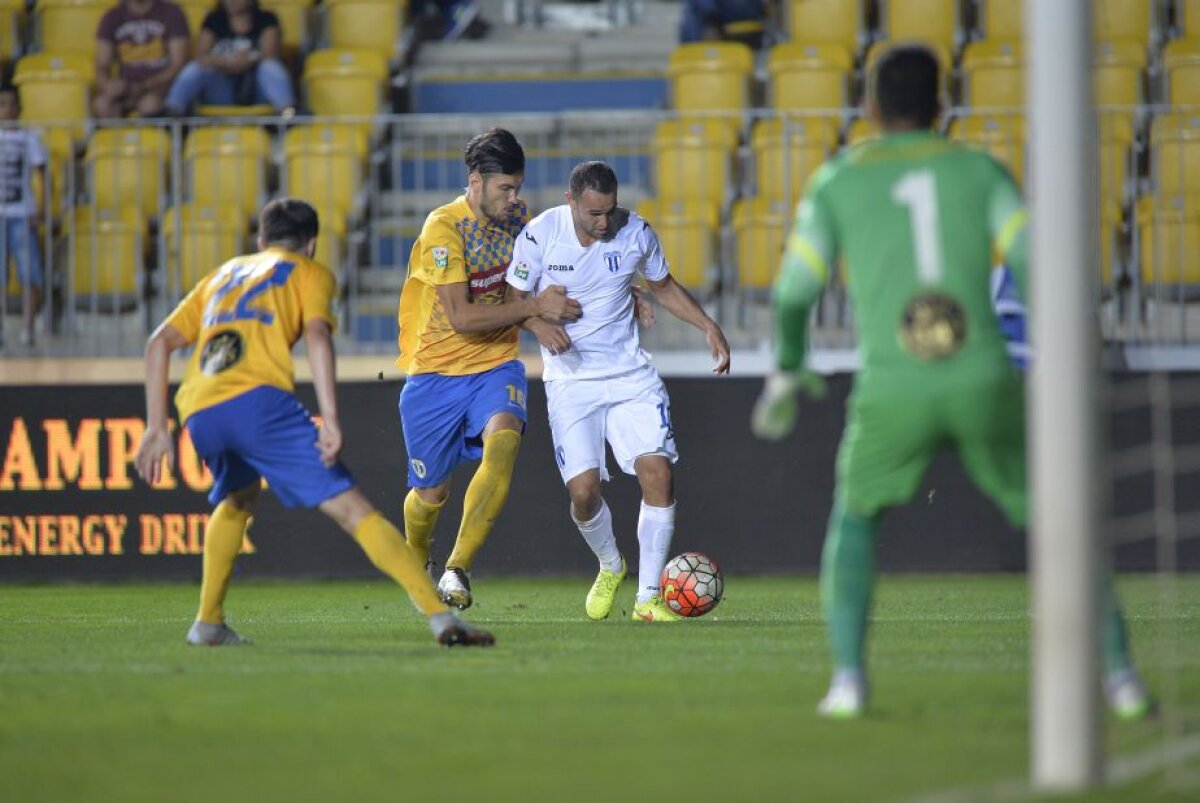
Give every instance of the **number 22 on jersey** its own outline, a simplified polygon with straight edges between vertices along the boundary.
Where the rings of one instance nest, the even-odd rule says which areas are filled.
[[[906,173],[892,186],[891,199],[907,209],[912,233],[918,277],[922,284],[929,285],[940,283],[943,271],[939,221],[934,173],[929,170],[919,170]]]
[[[274,311],[254,305],[258,297],[274,286],[285,285],[295,267],[295,262],[282,261],[268,264],[241,263],[230,266],[224,283],[214,292],[205,309],[203,322],[206,327],[238,321],[253,320],[269,325],[274,321]],[[261,280],[239,293],[234,293],[253,279]]]

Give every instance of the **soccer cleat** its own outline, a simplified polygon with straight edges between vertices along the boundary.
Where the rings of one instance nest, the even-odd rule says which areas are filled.
[[[659,596],[655,596],[644,602],[635,603],[631,617],[635,621],[666,622],[680,621],[684,618],[673,612]]]
[[[1111,710],[1118,719],[1125,721],[1141,720],[1153,712],[1153,703],[1135,670],[1130,669],[1110,672],[1104,683],[1105,696]]]
[[[242,637],[226,624],[210,624],[199,621],[195,621],[190,628],[187,635],[187,644],[201,646],[240,646],[250,644],[249,640]]]
[[[587,595],[585,603],[585,612],[590,619],[599,621],[607,618],[611,612],[619,586],[627,574],[627,566],[625,561],[622,557],[620,571],[614,572],[602,567]]]
[[[443,574],[437,586],[437,591],[442,602],[459,610],[464,610],[470,607],[473,601],[470,586],[469,576],[462,570],[458,568],[448,567]]]
[[[817,713],[824,718],[838,720],[846,720],[859,718],[866,712],[867,692],[865,679],[858,673],[837,673],[826,695],[817,706]]]
[[[438,643],[446,647],[461,646],[474,646],[489,647],[494,645],[495,641],[494,637],[490,632],[458,619],[453,613],[443,612],[430,617],[430,626]]]

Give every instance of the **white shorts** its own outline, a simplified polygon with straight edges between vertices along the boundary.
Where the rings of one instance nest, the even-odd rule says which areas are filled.
[[[607,480],[605,445],[606,439],[622,471],[632,476],[636,459],[646,455],[663,455],[673,463],[678,459],[670,415],[670,401],[664,385],[656,369],[649,365],[631,372],[600,379],[546,381],[549,419],[555,450],[555,458],[564,482],[590,469],[599,469],[602,479]]]

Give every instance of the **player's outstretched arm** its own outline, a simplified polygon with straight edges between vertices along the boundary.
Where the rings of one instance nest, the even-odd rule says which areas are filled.
[[[540,317],[532,317],[526,319],[520,324],[522,328],[531,333],[536,337],[540,345],[553,355],[564,353],[571,345],[570,337],[562,326],[550,323]],[[508,289],[506,303],[510,300],[515,301],[523,301],[530,295],[529,291],[521,290],[510,285]]]
[[[331,466],[337,461],[343,442],[337,405],[335,355],[332,340],[331,325],[324,318],[313,318],[306,323],[304,333],[308,360],[311,368],[319,412],[322,422],[317,444],[324,466]]]
[[[719,374],[728,373],[730,368],[730,351],[728,343],[719,325],[712,320],[692,295],[669,274],[659,281],[646,280],[659,303],[676,317],[696,327],[705,333],[706,341],[714,359],[713,372]]]
[[[146,369],[145,388],[147,409],[145,430],[135,458],[135,467],[141,477],[149,483],[157,482],[161,474],[164,457],[169,468],[174,464],[174,450],[168,422],[169,359],[172,352],[188,345],[187,339],[180,330],[169,324],[163,323],[149,338],[145,352]]]
[[[566,296],[565,288],[558,286],[548,288],[536,297],[521,299],[508,299],[502,304],[475,304],[470,301],[467,282],[437,285],[438,298],[454,330],[459,333],[485,332],[518,324],[532,317],[540,317],[552,323],[564,323],[576,321],[582,313],[578,301]]]

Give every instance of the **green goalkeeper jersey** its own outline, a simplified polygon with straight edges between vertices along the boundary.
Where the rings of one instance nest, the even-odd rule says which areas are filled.
[[[803,315],[802,324],[833,270],[841,266],[859,336],[860,390],[867,385],[933,390],[926,382],[941,385],[1010,371],[1010,365],[991,301],[989,277],[996,258],[1012,269],[1023,294],[1026,280],[1025,206],[1009,172],[987,154],[959,145],[929,131],[894,133],[853,147],[826,164],[815,174],[799,206],[776,290],[777,315]],[[792,325],[792,357],[785,341],[780,348],[780,367],[794,370],[803,356],[801,328]]]

